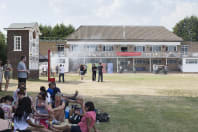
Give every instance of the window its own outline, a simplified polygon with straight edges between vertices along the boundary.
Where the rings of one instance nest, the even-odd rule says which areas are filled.
[[[135,60],[135,64],[149,64],[149,60],[137,59]]]
[[[177,60],[167,60],[167,63],[170,64],[176,64],[177,62]]]
[[[103,46],[103,51],[113,51],[113,46],[109,45],[105,45],[107,46]]]
[[[184,55],[188,53],[188,45],[182,45],[181,48],[181,53]]]
[[[152,60],[152,63],[155,64],[161,64],[161,60]]]
[[[167,49],[168,52],[173,52],[177,51],[177,46],[168,46]]]
[[[121,52],[128,52],[128,47],[121,47]]]
[[[186,59],[186,64],[198,64],[198,59]]]
[[[56,44],[58,52],[64,52],[64,44]]]
[[[140,52],[141,52],[145,51],[145,47],[143,46],[136,46],[135,49],[135,51]]]
[[[21,36],[14,36],[14,51],[22,51],[21,42]]]
[[[161,50],[161,46],[152,46],[152,51],[155,52],[160,52]]]
[[[87,47],[90,52],[94,52],[98,50],[95,49],[97,48],[96,45],[90,45]]]

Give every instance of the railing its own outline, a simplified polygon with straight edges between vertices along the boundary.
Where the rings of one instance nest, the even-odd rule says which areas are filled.
[[[140,54],[142,55],[138,56],[117,56],[116,52],[112,51],[104,51],[98,52],[100,51],[94,52],[85,52],[87,51],[81,52],[77,52],[67,51],[65,54],[65,56],[70,57],[126,57],[143,58],[174,58],[191,57],[198,57],[198,52],[196,53],[191,53],[183,54],[179,52],[144,52]]]

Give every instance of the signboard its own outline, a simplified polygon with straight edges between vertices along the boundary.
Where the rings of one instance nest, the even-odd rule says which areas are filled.
[[[116,55],[119,56],[141,56],[141,52],[116,52]]]
[[[29,32],[30,37],[29,42],[29,70],[38,70],[39,68],[39,42],[34,39],[33,38],[31,34],[33,33],[31,32]]]

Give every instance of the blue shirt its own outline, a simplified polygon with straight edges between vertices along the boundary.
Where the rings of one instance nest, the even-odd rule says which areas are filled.
[[[60,92],[61,93],[60,89],[56,87],[54,89],[48,88],[47,92],[49,92],[52,99],[53,102],[55,99],[55,97],[56,93]]]
[[[20,61],[17,67],[17,71],[18,70],[26,70],[22,72],[23,71],[20,72],[18,71],[18,78],[27,78],[26,66],[24,62],[22,61]]]

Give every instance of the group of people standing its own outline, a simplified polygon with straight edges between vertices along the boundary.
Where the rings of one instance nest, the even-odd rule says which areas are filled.
[[[96,81],[96,74],[98,70],[98,82],[101,82],[99,81],[103,82],[103,67],[102,63],[99,63],[99,65],[97,68],[95,64],[92,65],[92,81]]]
[[[3,76],[6,82],[5,85],[5,91],[7,91],[9,83],[11,77],[12,67],[10,63],[8,62],[10,61],[6,61],[6,62],[3,66],[2,61],[0,61],[0,91],[2,91],[2,88]]]
[[[103,67],[102,63],[99,63],[99,66],[97,66],[94,64],[92,64],[92,81],[96,81],[96,76],[98,70],[98,82],[101,82],[99,81],[103,82]],[[86,65],[82,65],[81,63],[80,68],[80,72],[81,80],[85,79],[84,78],[85,73],[86,75],[87,70],[87,66]]]

